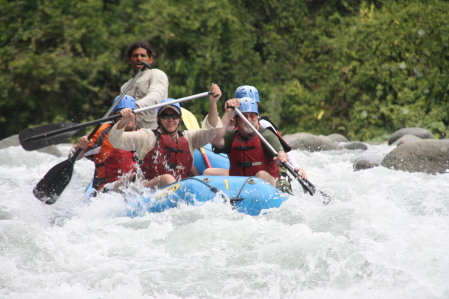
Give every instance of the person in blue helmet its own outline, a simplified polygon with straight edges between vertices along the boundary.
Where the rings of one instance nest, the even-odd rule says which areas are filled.
[[[263,117],[259,117],[259,123],[262,128],[266,128],[274,132],[283,146],[284,149],[287,154],[288,161],[292,166],[300,175],[303,179],[307,179],[307,174],[303,169],[298,166],[295,160],[292,155],[291,148],[286,141],[285,141],[277,128],[270,119],[266,116],[261,116]],[[256,87],[249,85],[244,85],[239,87],[235,90],[234,97],[237,98],[249,97],[254,99],[260,108],[260,100],[259,93]],[[285,168],[281,167],[281,176],[289,178],[285,169]]]
[[[286,153],[288,162],[289,162],[302,178],[306,179],[307,175],[305,171],[297,166],[290,152],[291,148],[283,138],[275,126],[271,123],[267,117],[258,117],[258,125],[260,128],[267,129],[273,132],[282,146],[283,153]],[[234,94],[234,98],[238,99],[247,98],[252,98],[255,102],[258,110],[260,104],[259,91],[253,86],[245,85],[237,88]],[[277,187],[282,190],[287,192],[291,192],[291,180],[284,167],[280,166],[280,160],[277,160],[281,179],[276,180]],[[223,126],[226,126],[226,131],[231,132],[236,130],[236,119],[233,113],[225,113],[222,119]],[[203,173],[203,175],[230,175],[229,169],[213,168],[208,168]],[[215,147],[214,151],[218,153],[222,151]],[[228,103],[224,104],[228,106]]]
[[[121,111],[122,119],[112,129],[109,135],[109,140],[114,147],[126,150],[135,150],[138,158],[141,162],[140,166],[143,176],[143,186],[150,188],[160,188],[190,176],[193,164],[193,153],[195,148],[201,147],[207,144],[215,137],[217,129],[223,127],[218,116],[217,103],[221,96],[221,91],[217,84],[212,84],[210,88],[211,93],[209,96],[209,111],[208,115],[204,121],[201,129],[180,131],[182,111],[179,103],[170,104],[173,99],[167,99],[160,102],[168,104],[157,110],[157,118],[158,128],[154,130],[148,129],[144,129],[134,132],[125,132],[126,123],[131,120],[134,115],[131,109],[124,109]]]
[[[225,114],[222,118],[223,128],[218,130],[216,136],[211,142],[217,153],[227,153],[230,161],[229,175],[234,176],[254,176],[263,180],[277,187],[280,177],[279,168],[276,161],[287,162],[287,156],[277,136],[270,130],[260,127],[258,106],[254,98],[244,97],[240,99],[230,99],[225,104]],[[245,117],[264,138],[278,153],[277,157],[266,148],[263,143],[254,131],[238,115],[234,116],[234,108],[238,108]],[[226,131],[226,127],[233,116],[235,118],[236,126],[236,130]]]
[[[85,136],[81,137],[72,149],[71,154],[80,148],[84,149],[80,158],[85,157],[91,160],[95,163],[95,168],[92,186],[95,190],[105,192],[113,189],[117,191],[122,182],[121,177],[127,174],[132,178],[135,172],[137,160],[133,151],[126,151],[115,148],[109,143],[109,133],[112,127],[117,120],[113,122],[106,123],[101,126],[90,140]],[[131,109],[136,109],[136,104],[133,96],[125,95],[117,105],[113,109],[112,114],[118,114],[122,110],[126,108]],[[125,131],[136,131],[136,120],[134,116],[126,123]],[[120,98],[116,97],[114,103]]]

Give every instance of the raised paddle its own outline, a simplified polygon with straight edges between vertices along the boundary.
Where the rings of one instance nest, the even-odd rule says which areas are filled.
[[[70,181],[73,173],[73,168],[77,158],[81,153],[83,149],[80,148],[68,159],[58,164],[49,170],[45,176],[40,180],[33,190],[35,197],[47,204],[53,204],[66,187]],[[25,149],[35,149],[59,142],[64,139],[56,137],[45,139],[45,133],[43,134],[37,134],[44,136],[33,143],[33,138],[32,134],[25,132],[19,135],[20,142]],[[126,87],[119,97],[105,114],[104,117],[108,116],[119,103],[147,67],[151,69],[151,65],[145,62],[143,62],[144,67],[135,75],[133,79]],[[44,131],[54,127],[46,125],[38,128],[34,128],[34,132],[42,133]],[[92,132],[87,136],[90,140],[95,133],[100,127],[99,123]],[[60,133],[60,134],[65,133],[62,137],[66,137],[75,130],[71,129]],[[26,142],[27,139],[29,141],[24,147],[22,143]],[[73,126],[65,125],[66,128],[70,127],[73,128]],[[57,134],[53,134],[52,136],[57,136]],[[59,129],[60,131],[64,129]]]
[[[74,123],[53,123],[55,124],[50,124],[32,128],[28,128],[23,130],[19,132],[19,140],[21,145],[24,150],[31,151],[36,150],[50,145],[57,144],[63,142],[68,138],[73,136],[79,131],[75,129],[64,133],[63,133],[52,136],[49,136],[45,138],[41,138],[34,140],[32,136],[37,136],[45,134],[46,132],[50,132],[58,130],[72,127]]]
[[[79,148],[72,157],[58,164],[48,171],[48,172],[35,187],[33,190],[35,197],[47,204],[51,204],[55,203],[70,181],[73,173],[73,168],[77,157],[81,152]],[[134,110],[133,113],[138,113],[168,105],[187,101],[208,96],[211,92],[205,92],[198,94],[182,98],[172,101],[158,104]],[[109,121],[121,117],[120,113],[119,114],[88,122],[88,126],[94,124]],[[78,127],[82,126],[86,126],[86,124],[79,124]],[[91,133],[88,138],[90,139],[93,134]]]
[[[291,165],[291,164],[287,162],[283,162],[282,164],[286,167],[289,172],[296,178],[306,192],[313,196],[316,192],[316,188],[311,182],[306,179],[301,178]],[[238,108],[234,108],[236,113],[237,113],[254,132],[266,146],[272,153],[273,155],[277,156],[278,154],[277,152],[266,140],[255,128],[246,118]]]
[[[188,130],[193,129],[200,129],[200,127],[196,118],[193,113],[192,113],[188,110],[184,108],[180,108],[182,109],[182,118],[183,122]],[[211,164],[205,151],[204,147],[200,147],[199,149],[202,156],[207,167],[208,168],[212,168]]]
[[[29,151],[36,150],[51,145],[60,143],[66,140],[66,139],[75,135],[80,128],[76,128],[73,123],[54,123],[56,124],[51,124],[22,130],[19,134],[19,140],[21,145],[25,150]],[[108,116],[129,90],[141,75],[145,68],[151,69],[151,65],[145,62],[141,62],[144,66],[134,77],[133,79],[126,87],[119,97],[108,110],[103,117]],[[96,131],[99,129],[100,125],[94,129],[92,136],[87,137],[90,139]]]

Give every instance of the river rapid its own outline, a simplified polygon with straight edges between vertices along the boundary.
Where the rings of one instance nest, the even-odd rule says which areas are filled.
[[[355,172],[352,165],[355,159],[368,153],[383,156],[395,147],[384,145],[369,145],[368,151],[293,152],[298,164],[307,171],[310,180],[318,189],[333,197],[330,204],[322,205],[323,197],[302,194],[300,185],[295,182],[294,189],[297,195],[291,197],[279,208],[256,217],[238,213],[218,199],[200,206],[182,206],[168,211],[131,218],[124,216],[125,208],[123,197],[117,194],[102,194],[89,203],[82,193],[93,175],[93,162],[84,159],[77,162],[70,184],[54,205],[45,205],[33,196],[32,189],[49,169],[65,159],[41,152],[26,152],[19,146],[0,149],[0,297],[7,298],[327,298],[449,298],[449,173],[436,175],[400,172],[380,167]],[[57,145],[61,152],[68,153],[70,144]]]

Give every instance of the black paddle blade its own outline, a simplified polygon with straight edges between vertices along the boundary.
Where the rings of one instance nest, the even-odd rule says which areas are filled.
[[[45,136],[46,134],[50,134],[54,131],[71,127],[78,124],[68,123],[55,123],[22,130],[19,134],[19,140],[21,145],[25,150],[30,151],[36,150],[50,145],[57,144],[63,142],[68,138],[76,134],[79,129],[75,128],[74,130],[54,135]],[[39,138],[32,139],[36,137]]]
[[[56,201],[69,183],[73,174],[74,162],[69,159],[58,164],[49,170],[47,173],[35,187],[33,190],[33,193],[36,198],[49,205],[55,203]]]
[[[327,194],[322,191],[319,191],[322,196],[324,197],[323,204],[324,205],[328,205],[332,200],[332,198]]]
[[[309,195],[314,195],[316,191],[316,187],[308,180],[307,179],[303,179],[303,180],[307,186],[307,191],[311,194]]]

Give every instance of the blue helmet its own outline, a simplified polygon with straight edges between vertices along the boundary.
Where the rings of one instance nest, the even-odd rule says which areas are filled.
[[[234,97],[240,99],[246,97],[252,98],[257,102],[255,103],[260,103],[259,97],[259,93],[257,89],[253,86],[245,85],[239,87],[235,90]]]
[[[179,103],[174,103],[172,104],[160,107],[157,111],[157,115],[158,115],[164,110],[167,108],[171,108],[175,110],[179,115],[182,115],[182,112],[181,107]],[[170,102],[175,100],[172,98],[168,98],[163,100],[162,99],[161,104],[164,103]]]
[[[114,113],[115,112],[118,110],[120,110],[126,108],[136,109],[136,105],[135,100],[132,96],[126,95],[121,99],[121,100],[114,108],[112,112]],[[114,102],[115,104],[120,97],[120,96],[117,96],[114,100]]]
[[[245,97],[240,99],[239,98],[240,102],[239,110],[243,113],[254,113],[259,114],[258,109],[257,103],[256,103],[255,99],[247,97]]]

